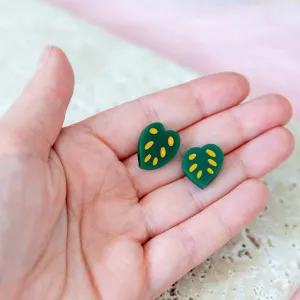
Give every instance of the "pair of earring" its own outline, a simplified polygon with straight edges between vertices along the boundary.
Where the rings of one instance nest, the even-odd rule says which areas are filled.
[[[154,170],[164,166],[172,160],[176,155],[180,146],[180,137],[177,132],[170,130],[166,131],[163,124],[157,122],[149,125],[142,132],[139,140],[138,149],[138,159],[140,168],[146,170]],[[203,190],[218,174],[222,166],[224,158],[224,153],[217,145],[211,144],[207,144],[201,148],[199,147],[194,147],[188,150],[184,155],[182,159],[182,169],[186,176],[195,184]]]

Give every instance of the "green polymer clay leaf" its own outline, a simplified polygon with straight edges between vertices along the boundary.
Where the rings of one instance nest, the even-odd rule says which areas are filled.
[[[222,150],[216,145],[212,144],[208,144],[201,148],[199,147],[195,147],[188,150],[184,155],[182,161],[182,167],[185,174],[192,182],[202,189],[204,189],[218,174],[222,166],[224,159],[224,154]]]
[[[145,128],[141,134],[138,145],[138,159],[140,168],[146,170],[152,170],[157,169],[165,165],[173,159],[176,155],[180,146],[180,137],[178,133],[174,131],[170,130],[166,131],[164,127],[161,123],[156,122],[151,124]]]

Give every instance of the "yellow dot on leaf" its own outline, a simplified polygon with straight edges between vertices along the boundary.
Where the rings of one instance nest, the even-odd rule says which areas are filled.
[[[208,163],[213,166],[216,167],[217,165],[217,164],[214,160],[210,159],[208,159]]]
[[[153,160],[153,166],[157,165],[158,161],[158,158],[156,156]]]
[[[165,147],[161,147],[160,151],[160,155],[163,159],[166,155],[166,151]]]
[[[198,170],[197,177],[199,179],[200,179],[202,175],[202,170],[200,170],[199,172]]]
[[[153,146],[154,142],[153,141],[149,141],[145,146],[144,149],[147,150],[151,148]]]
[[[152,134],[157,134],[158,132],[158,130],[156,128],[152,128],[148,131]]]
[[[214,174],[214,171],[210,168],[208,168],[207,171],[209,174]]]
[[[198,165],[197,164],[193,164],[189,169],[189,172],[193,172],[197,167]]]
[[[151,154],[149,154],[145,157],[144,162],[148,162],[151,158]]]
[[[189,160],[194,160],[195,159],[197,155],[195,154],[190,154],[189,156]]]
[[[207,149],[206,152],[209,156],[214,157],[216,157],[216,153],[213,151],[209,149]]]
[[[174,144],[174,139],[171,135],[168,139],[168,144],[169,146],[173,146]]]

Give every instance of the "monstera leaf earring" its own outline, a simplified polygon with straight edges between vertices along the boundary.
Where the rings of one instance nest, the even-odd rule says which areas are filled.
[[[166,130],[161,123],[156,122],[149,125],[145,128],[141,134],[138,145],[138,159],[140,168],[146,170],[152,170],[157,169],[165,165],[173,159],[176,155],[179,149],[180,145],[180,137],[178,133],[174,131],[170,130]]]
[[[199,147],[195,147],[188,150],[184,155],[182,159],[182,167],[183,171],[187,177],[195,184],[202,189],[204,189],[218,174],[222,166],[224,159],[224,154],[222,150],[216,145],[212,144],[207,144],[201,148]]]

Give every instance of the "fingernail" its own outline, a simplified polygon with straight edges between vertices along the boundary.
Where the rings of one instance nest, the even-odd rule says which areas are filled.
[[[48,47],[45,47],[38,61],[37,65],[37,69],[39,69],[44,66],[44,65],[48,59],[52,50],[52,47],[46,46]]]

